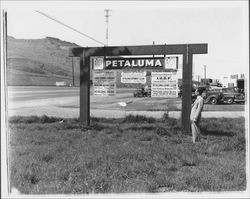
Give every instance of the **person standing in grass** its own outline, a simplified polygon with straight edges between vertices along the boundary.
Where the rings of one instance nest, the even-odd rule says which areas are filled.
[[[200,127],[199,125],[201,117],[201,113],[203,109],[204,103],[204,99],[206,96],[206,89],[204,88],[199,88],[195,90],[195,94],[197,97],[195,101],[192,105],[192,107],[190,117],[191,122],[192,140],[194,144],[196,141],[200,141]]]

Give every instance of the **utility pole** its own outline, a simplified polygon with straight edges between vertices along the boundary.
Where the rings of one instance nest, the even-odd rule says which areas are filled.
[[[109,15],[109,12],[112,10],[108,9],[106,9],[104,10],[106,14],[105,15],[106,21],[105,19],[106,25],[106,46],[108,46],[108,27],[109,17],[112,15]]]
[[[74,57],[72,57],[72,82],[73,88],[75,86],[74,81],[75,83],[74,78]]]
[[[7,38],[8,40],[7,35],[7,11],[4,11],[3,9],[3,63],[5,68],[7,68]]]
[[[204,79],[207,79],[206,78],[206,65],[204,65]],[[205,80],[205,81],[206,81],[207,80]]]
[[[8,48],[7,42],[8,38],[7,23],[8,23],[7,18],[7,12],[8,11],[4,10],[2,12],[2,16],[1,20],[3,20],[1,24],[1,33],[3,36],[0,41],[3,45],[2,44],[0,50],[1,49],[3,53],[0,57],[3,61],[3,66],[0,66],[0,84],[1,88],[7,88],[6,76],[7,64],[7,46]],[[6,89],[6,94],[3,93],[5,92],[1,90],[1,109],[2,108],[0,116],[1,121],[1,125],[6,123],[6,119],[8,118],[6,114],[7,101],[8,89]],[[1,177],[0,181],[1,185],[5,183],[4,189],[1,189],[0,194],[1,192],[1,196],[3,195],[7,195],[7,193],[10,193],[10,184],[8,180],[3,180],[1,179],[7,179],[10,175],[9,170],[7,169],[7,172],[2,172],[4,178]],[[5,152],[2,153],[2,157],[1,160],[3,160],[3,164],[7,165],[7,168],[8,168],[9,164],[9,160],[8,156],[9,152],[8,147],[5,147]],[[7,141],[4,143],[9,143],[8,137],[4,132],[1,136],[1,139]],[[4,107],[2,107],[3,104]]]

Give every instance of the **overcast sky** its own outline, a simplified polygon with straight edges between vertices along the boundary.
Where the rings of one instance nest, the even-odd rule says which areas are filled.
[[[136,2],[130,1],[95,1],[91,2],[83,1],[40,1],[36,2],[32,1],[1,1],[1,8],[7,10],[8,14],[8,35],[13,36],[19,39],[33,39],[44,38],[47,36],[54,37],[75,43],[81,46],[100,46],[102,45],[71,30],[40,14],[34,11],[37,10],[43,12],[52,17],[90,36],[103,43],[106,43],[106,31],[105,14],[104,9],[111,9],[109,21],[109,46],[139,45],[164,44],[208,43],[208,55],[195,55],[194,60],[194,77],[197,78],[197,74],[204,78],[204,65],[206,65],[207,71],[207,77],[214,78],[220,78],[228,75],[240,73],[248,74],[249,66],[248,57],[249,53],[248,48],[249,41],[248,12],[248,1],[244,1],[167,1],[140,1]]]

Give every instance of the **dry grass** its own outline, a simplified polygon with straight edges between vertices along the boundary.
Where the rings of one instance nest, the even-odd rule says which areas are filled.
[[[181,130],[180,121],[164,116],[161,120],[139,116],[129,116],[124,119],[104,119],[92,118],[90,128],[82,128],[77,119],[69,119],[62,122],[61,118],[39,117],[10,117],[9,147],[10,155],[11,186],[26,194],[72,194],[95,193],[159,192],[186,191],[194,192],[211,191],[240,191],[246,189],[245,156],[246,158],[244,118],[234,119],[202,119],[202,139],[200,143],[192,144],[190,135],[183,134]]]

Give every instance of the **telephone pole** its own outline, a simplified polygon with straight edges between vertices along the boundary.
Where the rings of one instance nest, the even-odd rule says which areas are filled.
[[[105,15],[106,21],[105,19],[106,25],[106,46],[108,46],[108,27],[109,17],[112,15],[109,15],[109,12],[112,10],[108,9],[106,9],[104,10],[106,14]]]
[[[75,86],[74,75],[74,57],[70,57],[72,58],[72,86],[74,87]]]
[[[206,79],[206,65],[204,65],[204,79]]]
[[[0,50],[4,53],[0,55],[0,59],[3,60],[3,67],[1,64],[0,69],[0,84],[1,88],[7,88],[6,76],[7,64],[7,46],[8,48],[7,42],[8,38],[7,23],[8,23],[7,18],[7,12],[8,11],[4,10],[2,12],[2,16],[1,20],[4,20],[0,22],[1,30],[1,34],[4,36],[0,38],[1,45]],[[6,112],[7,102],[7,98],[8,92],[5,93],[5,92],[1,90],[1,108],[2,108],[0,116],[1,122],[1,124],[5,124],[7,118]],[[10,192],[10,184],[8,180],[1,180],[3,179],[7,179],[10,175],[9,171],[10,170],[6,169],[7,172],[2,172],[4,178],[1,177],[0,181],[1,185],[5,184],[4,189],[1,189],[1,196],[4,195],[8,195],[6,194]],[[2,153],[2,157],[1,160],[3,160],[3,164],[7,165],[7,169],[9,165],[9,161],[10,161],[8,156],[9,152],[8,147],[5,147],[5,152]],[[3,132],[3,138],[1,134],[1,139],[7,143],[9,142],[8,137]]]

